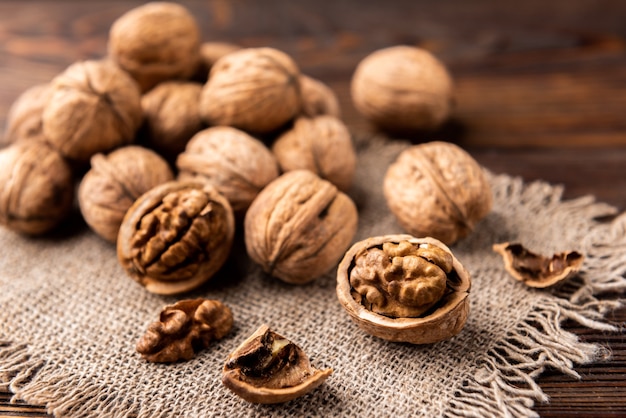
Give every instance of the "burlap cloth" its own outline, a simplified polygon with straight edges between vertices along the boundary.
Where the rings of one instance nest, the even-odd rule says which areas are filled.
[[[29,239],[2,229],[0,233],[0,380],[22,399],[47,406],[49,411],[60,416],[180,417],[307,416],[379,417],[386,416],[533,416],[533,402],[548,400],[533,380],[547,367],[575,376],[574,365],[591,362],[608,353],[599,346],[582,342],[559,326],[566,319],[573,319],[591,328],[615,330],[602,316],[620,302],[602,301],[596,296],[604,292],[622,292],[626,287],[626,213],[609,222],[599,222],[595,218],[616,213],[614,208],[585,197],[569,201],[561,201],[562,189],[542,182],[527,184],[510,176],[489,174],[495,200],[494,210],[471,235],[451,248],[472,275],[471,312],[464,330],[453,339],[426,347],[387,342],[365,334],[353,324],[336,299],[334,272],[306,286],[291,286],[265,275],[246,259],[241,241],[224,271],[199,290],[183,296],[216,298],[231,306],[236,322],[229,336],[214,344],[191,361],[169,365],[146,363],[135,351],[135,343],[164,306],[181,298],[152,295],[126,276],[116,259],[115,249],[84,227],[48,238]],[[221,385],[221,369],[228,354],[264,322],[302,347],[318,368],[334,367],[334,374],[316,391],[289,403],[273,406],[247,404]],[[357,239],[402,231],[386,207],[382,193],[382,179],[387,166],[408,143],[371,139],[358,141],[359,165],[355,185],[350,193],[361,211]],[[531,249],[546,253],[577,250],[587,255],[582,272],[566,285],[552,291],[528,289],[508,276],[498,255],[491,251],[492,243],[519,240]]]

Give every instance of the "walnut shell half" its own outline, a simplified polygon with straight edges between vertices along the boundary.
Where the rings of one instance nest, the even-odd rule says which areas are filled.
[[[583,255],[575,251],[558,253],[548,257],[531,252],[522,245],[518,243],[512,243],[507,242],[493,245],[493,250],[498,253],[503,257],[505,268],[515,279],[521,281],[529,287],[540,288],[545,288],[563,281],[579,271],[582,266],[584,259]]]
[[[389,235],[369,238],[353,245],[346,253],[338,268],[336,293],[341,304],[356,324],[368,334],[391,341],[409,342],[415,344],[428,344],[451,338],[462,330],[469,312],[470,275],[446,245],[432,237],[416,238],[410,235]],[[440,283],[441,273],[445,273],[443,290]],[[363,286],[369,280],[369,286]]]
[[[321,385],[334,371],[330,368],[319,370],[312,367],[307,356],[302,349],[282,336],[270,330],[267,325],[262,325],[232,353],[228,357],[223,370],[222,383],[237,395],[249,402],[267,404],[272,404],[286,402],[306,394]]]

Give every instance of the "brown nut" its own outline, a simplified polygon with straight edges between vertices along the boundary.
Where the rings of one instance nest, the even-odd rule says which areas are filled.
[[[144,194],[133,204],[126,214],[120,227],[117,243],[117,253],[119,261],[129,276],[154,293],[167,295],[185,292],[201,285],[213,276],[222,266],[229,256],[234,234],[234,216],[228,201],[211,185],[201,182],[189,182],[171,181],[155,187]]]
[[[5,135],[4,139],[0,141],[0,147],[19,140],[26,139],[34,139],[43,140],[42,127],[42,118],[43,110],[50,100],[52,89],[50,83],[45,83],[33,86],[22,93],[14,102],[11,106],[7,115]]]
[[[32,140],[18,141],[0,151],[0,224],[20,233],[35,235],[45,233],[53,228],[70,213],[74,194],[74,184],[71,169],[65,160],[53,149],[47,144]]]
[[[266,133],[276,130],[294,117],[300,110],[301,105],[298,79],[299,69],[291,58],[284,53],[272,48],[246,48],[231,53],[218,60],[211,70],[208,81],[202,91],[200,106],[200,114],[209,125],[224,125],[233,126],[249,132]]]
[[[340,118],[341,114],[340,105],[337,97],[332,89],[321,81],[305,75],[300,75],[299,79],[302,99],[302,115],[312,117],[323,115],[328,115]]]
[[[356,231],[358,216],[357,210],[352,200],[333,185],[307,170],[295,170],[284,174],[272,182],[261,191],[248,210],[244,222],[245,243],[248,254],[266,272],[288,283],[303,284],[311,281],[333,268],[349,245]]]
[[[505,264],[505,268],[516,280],[521,281],[529,287],[538,288],[545,288],[554,285],[567,279],[578,272],[582,267],[584,259],[583,255],[575,251],[558,253],[548,257],[534,253],[525,248],[522,244],[505,242],[493,245],[493,250],[501,255]]]
[[[307,393],[321,385],[333,372],[332,368],[319,370],[312,367],[308,358],[303,350],[295,344],[284,337],[270,330],[267,325],[262,325],[232,353],[228,357],[223,370],[222,379],[223,384],[236,394],[248,402],[266,404],[272,404],[290,401]]]
[[[139,196],[158,185],[173,180],[173,174],[167,162],[157,154],[151,150],[137,146],[127,146],[118,149],[107,155],[97,154],[91,158],[91,168],[82,179],[78,191],[78,201],[83,217],[92,230],[107,241],[115,243],[117,238],[120,226],[127,211]]]
[[[209,346],[211,341],[221,339],[231,330],[233,323],[232,311],[220,301],[199,298],[191,300],[181,300],[172,305],[166,306],[160,313],[159,320],[150,324],[146,332],[137,343],[136,348],[137,352],[141,354],[143,358],[150,362],[169,363],[193,358],[198,351]]]
[[[351,91],[353,102],[358,111],[377,126],[393,131],[414,131],[434,129],[447,119],[451,111],[453,85],[452,80],[446,68],[437,58],[427,51],[416,47],[406,46],[395,46],[376,51],[368,56],[359,63],[352,78]]]
[[[142,92],[146,92],[162,81],[177,79],[188,79],[196,70],[199,63],[199,53],[201,34],[195,17],[183,6],[172,2],[151,2],[126,12],[113,23],[109,32],[108,54],[116,62],[138,82]]]
[[[342,121],[335,117],[327,115],[323,115],[312,118],[301,117],[296,120],[293,127],[281,135],[273,144],[272,151],[276,157],[283,172],[299,169],[306,169],[312,171],[322,178],[331,182],[343,191],[347,191],[351,186],[356,166],[356,154],[349,131]]]
[[[409,235],[390,235],[369,238],[356,243],[347,251],[338,268],[336,293],[341,304],[356,324],[368,334],[391,341],[398,341],[416,344],[428,344],[451,338],[462,330],[469,312],[469,294],[471,283],[469,274],[445,244],[433,238],[416,238]]]
[[[242,49],[242,47],[238,45],[226,42],[212,41],[201,43],[200,50],[200,64],[196,76],[193,78],[206,83],[210,71],[213,66],[219,59],[228,54],[236,51]]]
[[[229,201],[236,215],[243,216],[253,200],[262,189],[279,175],[278,166],[276,160],[270,151],[262,142],[235,128],[224,126],[208,128],[196,134],[188,143],[185,152],[179,155],[176,162],[180,180],[186,180],[198,178],[208,182],[216,187]]]
[[[43,132],[45,139],[53,145],[64,157],[86,163],[95,153],[108,151],[112,149],[132,142],[141,123],[142,115],[139,90],[135,82],[122,70],[110,61],[92,61],[74,63],[52,81],[52,96],[43,113]]]
[[[447,244],[451,244],[469,234],[478,222],[490,212],[492,205],[492,195],[491,188],[481,167],[468,153],[454,144],[443,142],[432,142],[413,146],[403,151],[387,170],[384,180],[384,195],[391,211],[405,230],[415,236],[431,236],[440,240]]]
[[[173,161],[177,155],[181,153],[192,136],[205,127],[199,113],[199,98],[203,86],[199,83],[179,81],[167,81],[158,85],[143,96],[141,101],[144,117],[143,133],[146,146],[158,152],[166,158]]]

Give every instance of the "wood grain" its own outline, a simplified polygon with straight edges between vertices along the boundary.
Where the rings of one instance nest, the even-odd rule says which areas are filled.
[[[200,21],[205,39],[233,42],[245,46],[273,46],[291,54],[304,72],[327,83],[338,93],[344,120],[354,135],[370,135],[376,130],[355,111],[349,96],[350,78],[358,61],[376,49],[401,43],[421,46],[438,55],[449,67],[456,82],[456,106],[452,120],[440,130],[413,136],[414,142],[435,139],[449,140],[466,148],[482,164],[494,172],[521,176],[525,181],[543,180],[564,185],[566,199],[590,194],[625,211],[626,207],[626,3],[622,0],[550,0],[505,1],[491,0],[452,0],[437,2],[422,0],[395,0],[383,3],[377,0],[307,0],[298,2],[237,0],[182,1]],[[35,84],[48,81],[74,61],[105,56],[110,24],[121,14],[142,1],[101,0],[83,1],[5,0],[0,3],[0,127],[4,125],[9,106],[22,91]],[[613,352],[610,360],[577,368],[580,381],[549,370],[538,380],[551,401],[535,408],[542,417],[626,417],[626,335],[597,332],[571,323],[566,326],[584,340],[603,344]],[[0,416],[45,417],[45,409],[20,402],[10,403],[10,393],[0,389]],[[626,323],[626,309],[620,309],[609,318],[620,325]]]

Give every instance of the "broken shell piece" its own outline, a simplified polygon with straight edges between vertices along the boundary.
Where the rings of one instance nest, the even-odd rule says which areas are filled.
[[[302,349],[282,336],[270,330],[267,325],[263,325],[246,340],[228,357],[223,370],[222,383],[237,395],[249,402],[255,403],[270,404],[286,402],[301,396],[316,388],[324,382],[333,372],[331,368],[320,370],[316,369],[311,366],[308,358]]]
[[[528,286],[536,288],[545,288],[562,281],[568,278],[580,270],[584,260],[584,256],[576,251],[558,253],[549,258],[545,256],[533,253],[520,244],[506,242],[493,245],[493,250],[502,256],[505,264],[505,268],[515,279],[523,282]]]

